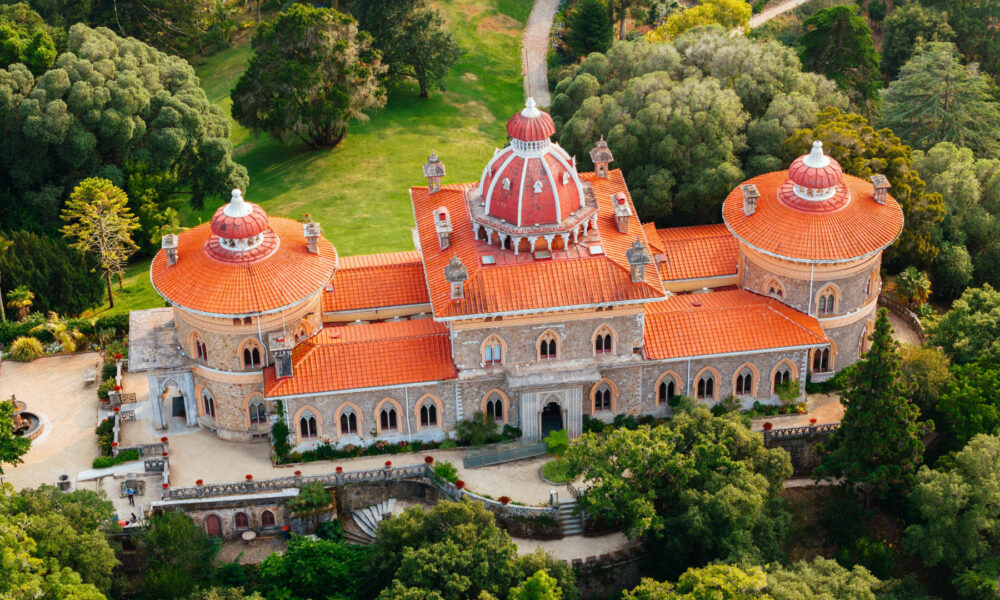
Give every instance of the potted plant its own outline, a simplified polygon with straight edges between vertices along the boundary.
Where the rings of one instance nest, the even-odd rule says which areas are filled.
[[[118,352],[116,352],[114,356],[115,359],[117,360],[121,360],[123,357],[122,353]]]
[[[201,479],[197,479],[195,483],[198,486],[202,486],[203,484],[203,480]]]
[[[390,460],[386,460],[388,461],[385,461],[385,467],[388,468],[392,466],[392,462]]]
[[[433,464],[434,460],[433,456],[425,456],[424,462],[429,465]]]
[[[120,407],[118,406],[113,407],[113,413],[119,413],[120,411]]]
[[[814,417],[809,419],[809,423],[811,426],[815,426],[817,422],[817,419]]]
[[[506,505],[510,503],[511,499],[507,496],[501,496],[498,500],[502,505]]]
[[[247,482],[249,482],[253,480],[253,476],[251,474],[247,474],[245,477]]]
[[[165,443],[164,444],[168,443],[168,438],[164,436],[160,438],[161,443]]]
[[[165,458],[168,457],[168,452],[165,451],[161,453],[161,456]]]
[[[168,488],[169,486],[169,484],[165,482],[163,484],[162,482],[162,487],[164,490]]]
[[[296,470],[295,469],[294,474],[296,477],[300,477],[302,474],[302,472],[300,470]]]
[[[763,424],[763,430],[766,431],[771,431],[774,425],[770,422],[766,422],[764,423]]]
[[[457,489],[462,490],[465,486],[465,482],[462,480],[456,480],[454,484]]]
[[[115,448],[119,446],[119,443],[117,442],[112,442],[111,445],[112,448]]]
[[[343,472],[343,468],[341,466],[337,466],[336,469],[336,473],[340,474],[341,473]]]

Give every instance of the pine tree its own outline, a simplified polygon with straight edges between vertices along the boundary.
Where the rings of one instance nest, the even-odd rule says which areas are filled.
[[[575,56],[584,56],[594,52],[606,52],[610,47],[614,38],[613,24],[607,4],[601,0],[582,0],[573,11],[569,19],[569,30],[566,41],[569,49]]]
[[[805,32],[798,38],[803,66],[807,69],[821,73],[834,80],[843,88],[853,90],[865,100],[871,100],[875,98],[881,85],[879,74],[880,57],[872,38],[872,33],[865,18],[859,16],[857,7],[841,5],[819,10],[803,22]]]
[[[869,350],[852,368],[847,386],[840,399],[846,410],[839,429],[833,434],[827,444],[817,447],[824,460],[813,474],[817,479],[843,477],[847,484],[860,490],[867,505],[873,496],[882,497],[893,486],[907,486],[912,482],[923,455],[924,447],[922,436],[933,427],[933,422],[918,422],[919,408],[907,399],[902,383],[897,343],[893,338],[887,312],[884,308],[879,311]]]

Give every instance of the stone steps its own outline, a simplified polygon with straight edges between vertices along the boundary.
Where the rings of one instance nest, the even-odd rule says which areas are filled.
[[[583,533],[583,522],[581,516],[573,514],[576,507],[576,501],[561,501],[556,506],[558,510],[558,521],[560,525],[560,530],[564,536],[579,535]]]
[[[379,503],[353,512],[352,517],[355,523],[358,527],[368,538],[368,544],[375,539],[378,527],[383,520],[391,516],[397,500],[394,497]]]

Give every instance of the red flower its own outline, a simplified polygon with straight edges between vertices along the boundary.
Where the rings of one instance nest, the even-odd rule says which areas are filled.
[[[117,442],[112,442],[111,446],[114,447],[116,447],[120,444]]]
[[[169,486],[169,484],[165,482],[162,485],[163,489],[167,489]]]
[[[399,443],[398,441],[398,446],[401,448],[405,447],[407,444],[408,443],[404,441],[400,441]]]
[[[294,471],[294,475],[297,477],[301,476],[302,474],[303,473],[299,470],[295,470],[297,471]]]
[[[251,474],[247,474],[246,477],[247,482],[252,481],[253,477]]]
[[[119,392],[122,390],[122,386],[120,385],[115,385],[113,389],[115,390],[113,391]]]
[[[168,456],[168,452],[165,451],[161,453],[162,457],[166,458]]]
[[[117,406],[113,408],[113,412],[115,413],[119,413],[120,411],[120,407]]]
[[[507,496],[502,496],[498,499],[501,504],[506,505],[510,503],[511,499]]]
[[[817,421],[817,419],[815,418],[811,418],[810,417],[809,422],[811,425],[815,425]]]
[[[385,462],[385,467],[390,467],[392,466],[392,462],[388,460],[386,461]]]
[[[162,442],[160,443],[166,443],[168,442],[168,438],[166,437],[161,437],[160,441]]]
[[[424,460],[426,464],[433,464],[434,460],[433,456],[426,456]]]
[[[770,422],[764,422],[763,427],[764,431],[771,431],[774,425]]]
[[[199,486],[203,485],[203,480],[201,479],[197,479],[195,483]]]
[[[343,468],[341,466],[337,466],[336,469],[336,473],[341,473],[343,472]]]
[[[114,355],[115,359],[118,360],[122,359],[123,357],[122,353],[119,352]]]
[[[454,484],[456,488],[462,490],[465,486],[465,482],[461,480],[457,480]]]

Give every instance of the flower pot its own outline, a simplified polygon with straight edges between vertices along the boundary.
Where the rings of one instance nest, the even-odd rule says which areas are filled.
[[[166,437],[161,437],[160,441],[165,444],[168,442],[168,438]]]
[[[199,486],[203,485],[203,480],[201,479],[197,479],[195,483],[198,487]]]
[[[456,488],[460,490],[464,488],[465,486],[465,482],[461,480],[457,480],[454,484]]]
[[[251,474],[247,474],[245,478],[247,479],[245,480],[249,482],[253,480],[253,476]]]
[[[509,504],[511,500],[508,496],[502,496],[498,499],[501,504],[505,505]]]
[[[162,487],[163,489],[167,489],[169,486],[169,484],[167,483],[162,483]]]
[[[119,413],[120,411],[120,407],[117,406],[113,408],[113,412],[115,413]]]
[[[434,463],[434,459],[433,456],[426,456],[424,460],[425,464],[427,464],[429,465]]]
[[[387,468],[392,466],[392,462],[387,460],[386,462],[385,460],[385,467],[387,467]]]
[[[765,422],[763,425],[763,430],[766,431],[771,431],[774,425],[770,422]]]
[[[302,474],[302,472],[300,470],[297,470],[293,472],[296,477],[300,477]]]
[[[168,452],[165,451],[161,453],[161,456],[165,458],[168,456]]]

